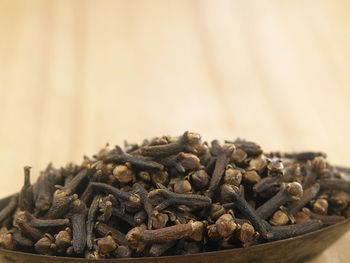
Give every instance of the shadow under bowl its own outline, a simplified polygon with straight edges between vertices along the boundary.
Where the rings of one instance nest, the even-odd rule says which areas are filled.
[[[301,262],[307,259],[314,257],[322,252],[347,232],[350,227],[350,218],[337,224],[320,229],[316,231],[295,237],[282,240],[257,245],[245,248],[237,248],[189,255],[177,256],[168,256],[153,258],[149,257],[145,258],[109,259],[89,260],[91,259],[65,257],[47,256],[8,250],[0,249],[0,262],[5,263],[21,262],[24,263],[49,263],[54,262],[58,263],[98,262],[102,263],[106,262],[127,263],[188,263],[230,263],[247,262],[251,263],[256,262],[267,262],[271,263],[278,262]],[[7,203],[9,198],[0,200],[0,209]]]

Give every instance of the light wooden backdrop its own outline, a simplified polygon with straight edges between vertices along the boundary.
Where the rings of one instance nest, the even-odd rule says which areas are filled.
[[[91,155],[106,143],[122,144],[124,139],[134,143],[156,135],[179,135],[185,130],[198,131],[206,140],[242,137],[257,141],[267,150],[324,150],[332,162],[350,166],[350,126],[349,122],[350,104],[350,0],[266,1],[261,0],[227,1],[116,1],[30,0],[26,1],[0,0],[0,161],[1,197],[18,190],[22,183],[22,166],[29,164],[33,167],[33,180],[49,161],[61,166],[70,160],[79,161],[84,153]],[[350,233],[313,262],[348,262]]]

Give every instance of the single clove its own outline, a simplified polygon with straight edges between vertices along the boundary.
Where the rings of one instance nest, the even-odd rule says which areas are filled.
[[[211,204],[211,199],[208,197],[192,194],[177,194],[168,190],[169,189],[165,189],[162,185],[158,184],[160,188],[149,192],[148,197],[151,200],[157,198],[155,197],[160,197],[164,199],[154,209],[158,211],[162,210],[171,205],[179,205],[181,204],[191,206],[207,206]]]
[[[16,208],[18,203],[18,195],[14,195],[10,200],[8,204],[0,211],[0,223],[4,222],[5,220],[9,218]]]
[[[323,223],[319,220],[311,220],[303,223],[284,226],[275,226],[271,228],[270,237],[267,239],[272,240],[279,240],[288,238],[293,237],[315,231],[321,228]]]
[[[225,171],[226,167],[231,159],[233,153],[234,153],[235,149],[234,145],[230,144],[221,145],[217,143],[216,150],[217,148],[217,157],[214,170],[209,185],[206,195],[211,198],[213,197],[215,191],[218,187],[220,183],[222,177]]]
[[[70,223],[69,219],[39,219],[35,217],[28,212],[25,212],[25,215],[28,221],[28,224],[33,227],[38,228],[57,227],[61,227],[66,226]]]
[[[266,226],[262,220],[256,212],[240,194],[240,192],[238,188],[234,186],[224,184],[224,185],[221,186],[221,193],[225,192],[227,196],[229,196],[235,204],[236,208],[249,219],[249,220],[258,231],[265,239],[269,239],[270,233],[269,235],[268,230]]]
[[[294,200],[299,200],[303,194],[303,190],[302,186],[298,183],[296,182],[292,182],[294,183],[289,183],[286,185],[282,185],[282,186],[279,192],[269,200],[266,202],[256,210],[256,212],[261,219],[265,219],[272,215],[278,208],[286,203],[286,202]]]
[[[86,231],[86,224],[85,219],[87,214],[87,210],[85,204],[83,203],[78,199],[73,202],[70,212],[66,215],[70,220],[72,224],[73,241],[72,245],[73,245],[74,252],[78,254],[82,254],[84,251],[87,242]]]
[[[86,225],[87,231],[87,246],[89,250],[92,250],[93,246],[93,241],[95,238],[93,230],[94,228],[95,220],[97,216],[99,205],[100,200],[101,196],[100,195],[96,195],[93,200],[88,211],[88,216]]]
[[[49,234],[46,234],[34,244],[34,248],[37,253],[45,255],[51,255],[55,254],[56,250],[56,246],[54,242],[54,238]]]
[[[110,226],[100,222],[97,222],[95,226],[96,231],[101,235],[104,236],[108,234],[109,233],[111,234],[114,240],[116,240],[117,244],[122,245],[127,245],[127,242],[124,234],[118,230]]]
[[[107,236],[97,239],[97,243],[98,251],[103,255],[110,253],[116,249],[118,245],[117,244],[114,240],[111,234],[108,234]]]
[[[173,142],[167,144],[151,146],[147,146],[141,147],[139,153],[144,156],[153,156],[151,157],[160,156],[167,156],[178,153],[184,151],[184,152],[197,153],[198,147],[199,149],[201,139],[199,135],[200,134],[192,133],[186,131],[179,139]]]
[[[320,186],[319,184],[315,183],[315,184],[304,191],[303,195],[300,199],[293,202],[287,207],[287,214],[292,220],[293,222],[293,215],[300,210],[308,203],[313,199],[314,199],[318,192],[319,192]]]
[[[53,199],[54,202],[58,201],[61,198],[74,194],[83,181],[87,179],[89,173],[89,169],[87,167],[86,169],[82,169],[69,183],[62,188],[61,189],[57,189],[54,194]]]
[[[33,196],[33,187],[30,182],[30,166],[25,166],[24,169],[24,184],[19,194],[18,203],[19,208],[22,210],[29,210],[30,213],[32,211],[33,203],[34,203]]]
[[[55,236],[55,243],[57,250],[58,253],[64,253],[67,249],[68,247],[72,246],[72,238],[71,229],[67,227],[66,229],[61,231],[56,235]]]
[[[127,233],[126,237],[128,244],[132,249],[136,249],[145,244],[150,243],[171,242],[169,241],[177,240],[183,238],[190,238],[196,241],[201,241],[203,237],[204,226],[202,222],[190,222],[186,224],[183,224],[166,227],[161,229],[151,230],[145,230],[141,227],[134,228]]]
[[[53,202],[52,206],[50,208],[45,216],[47,218],[52,219],[61,218],[65,215],[67,214],[71,207],[72,203],[76,201],[79,195],[75,194],[74,195],[68,196],[63,197]]]
[[[302,211],[303,212],[307,215],[312,219],[316,220],[320,220],[323,224],[329,226],[327,225],[332,225],[340,222],[346,219],[342,216],[332,215],[333,216],[322,215],[314,213],[307,208],[303,208]]]

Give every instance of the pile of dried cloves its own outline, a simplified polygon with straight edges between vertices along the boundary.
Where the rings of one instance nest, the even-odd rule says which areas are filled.
[[[164,136],[144,141],[141,145],[125,143],[124,149],[118,146],[111,149],[108,145],[92,158],[86,157],[80,165],[70,163],[56,170],[51,163],[40,175],[35,185],[30,183],[30,167],[24,167],[24,185],[19,193],[12,196],[8,203],[0,207],[0,248],[50,255],[95,258],[116,258],[188,254],[232,248],[245,247],[265,242],[284,239],[316,230],[341,221],[350,216],[350,183],[344,178],[350,173],[348,169],[332,166],[326,160],[325,154],[320,152],[284,153],[264,153],[257,143],[239,139],[222,143],[214,139],[210,144],[202,141],[198,133],[185,132],[181,137]]]

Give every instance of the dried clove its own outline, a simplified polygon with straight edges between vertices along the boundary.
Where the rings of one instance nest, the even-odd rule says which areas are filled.
[[[122,246],[118,246],[116,250],[114,250],[114,254],[116,258],[127,258],[131,257],[132,252],[130,248],[129,247],[125,245],[120,245]]]
[[[270,234],[269,240],[279,240],[288,238],[293,237],[307,233],[318,230],[322,227],[322,222],[319,220],[311,220],[306,222],[302,223],[284,226],[276,226],[272,227]]]
[[[60,176],[57,170],[53,168],[52,164],[50,163],[47,167],[45,171],[41,172],[39,177],[33,189],[34,195],[35,204],[35,208],[39,210],[40,211],[47,211],[50,207],[52,204],[53,194],[55,185],[60,181]]]
[[[350,192],[350,181],[346,181],[342,179],[333,178],[331,179],[323,179],[319,181],[320,188],[323,190],[340,190],[348,192]]]
[[[88,216],[86,225],[87,231],[87,246],[89,250],[92,250],[93,246],[93,241],[95,238],[93,230],[94,228],[95,220],[97,216],[99,205],[100,200],[101,196],[100,195],[96,195],[93,200],[88,211]]]
[[[169,216],[165,213],[157,213],[156,215],[152,216],[152,227],[155,229],[160,229],[165,227],[169,219]]]
[[[265,153],[257,143],[240,139],[220,143],[217,139],[207,144],[197,133],[185,132],[180,137],[161,136],[136,144],[125,143],[124,149],[118,146],[112,148],[108,145],[91,157],[85,156],[81,164],[70,163],[56,170],[51,163],[42,171],[36,183],[30,184],[30,167],[24,169],[24,184],[19,193],[0,201],[0,247],[9,249],[55,256],[82,257],[95,260],[100,259],[138,257],[142,256],[183,255],[232,248],[252,246],[260,243],[292,237],[340,222],[350,217],[350,184],[348,180],[350,169],[331,165],[327,162],[325,154],[318,152],[284,153]]]
[[[56,248],[56,246],[54,242],[54,238],[49,234],[46,234],[34,244],[34,248],[37,253],[45,255],[51,255],[55,254]]]
[[[253,225],[264,238],[269,239],[269,235],[266,225],[258,215],[256,212],[241,195],[239,190],[237,187],[229,185],[222,185],[221,188],[221,192],[225,192],[226,194],[227,195],[231,197],[232,201],[234,201],[236,207],[241,213],[246,215],[246,216]]]
[[[24,169],[24,184],[19,194],[18,203],[19,208],[22,210],[29,210],[29,212],[32,212],[33,204],[34,200],[33,199],[33,187],[30,182],[30,166],[25,166]]]
[[[28,212],[25,212],[25,215],[28,221],[28,224],[33,227],[38,228],[58,227],[61,227],[66,226],[70,223],[69,219],[39,219],[35,217]]]
[[[94,189],[98,191],[102,191],[108,194],[111,194],[116,198],[122,203],[123,209],[124,207],[128,210],[134,212],[139,210],[141,206],[141,200],[139,195],[132,192],[125,192],[119,189],[107,184],[103,183],[98,183],[94,182],[89,185]]]
[[[171,205],[178,205],[182,204],[192,206],[207,206],[211,204],[211,199],[208,197],[192,194],[177,194],[166,189],[162,185],[158,184],[158,186],[162,189],[157,189],[152,191],[148,194],[148,198],[151,200],[158,196],[162,197],[164,200],[159,204],[155,207],[155,210],[159,211],[164,209]]]
[[[327,199],[323,198],[319,198],[312,204],[313,210],[316,214],[324,215],[327,215],[328,209],[328,203]]]
[[[209,211],[208,210],[209,216],[209,221],[215,221],[219,219],[219,217],[220,217],[226,213],[226,210],[224,206],[219,203],[214,203],[216,204],[211,204]]]
[[[135,175],[131,169],[130,163],[126,163],[125,165],[118,165],[114,168],[113,173],[114,177],[121,183],[128,183],[135,180]]]
[[[140,224],[145,222],[146,221],[148,217],[147,213],[143,210],[141,210],[137,212],[134,215],[134,219],[137,223],[137,224],[141,225]]]
[[[141,199],[141,202],[145,211],[147,214],[148,220],[148,224],[147,222],[148,229],[151,229],[152,223],[151,224],[151,220],[153,213],[153,207],[148,197],[148,193],[146,189],[143,188],[140,184],[136,183],[134,185],[135,192],[138,193]],[[136,221],[137,223],[137,220]]]
[[[275,152],[277,153],[272,153],[269,155],[275,156],[280,158],[295,159],[300,162],[305,162],[309,160],[312,160],[317,157],[321,157],[325,158],[327,157],[325,153],[319,152],[305,152],[289,153],[285,153]]]
[[[32,227],[21,218],[16,219],[16,223],[19,229],[24,236],[36,242],[37,241],[44,237],[44,233],[43,233],[39,230],[36,228]]]
[[[253,187],[253,191],[257,193],[261,193],[268,190],[272,189],[274,187],[278,187],[282,181],[282,177],[278,176],[275,176],[271,177],[266,177],[260,180],[255,180],[256,182]]]
[[[75,193],[77,189],[83,181],[87,178],[89,173],[89,169],[82,169],[69,183],[62,188],[61,189],[57,189],[54,194],[53,199],[54,202],[58,201],[59,199],[64,197],[69,196]]]
[[[17,229],[12,232],[12,238],[16,247],[18,248],[19,247],[29,248],[33,246],[33,241],[23,236],[22,236],[21,232]]]
[[[225,172],[224,178],[224,182],[225,184],[229,184],[234,185],[238,187],[241,184],[242,180],[242,173],[241,169],[234,169],[231,165],[227,165]]]
[[[250,170],[246,171],[243,175],[243,178],[244,182],[248,184],[249,185],[254,185],[260,182],[261,181],[261,177],[260,176],[256,171],[252,170]]]
[[[133,155],[126,153],[119,148],[118,148],[117,152],[114,152],[107,155],[104,159],[105,162],[115,162],[113,163],[123,164],[127,162],[131,164],[131,165],[143,170],[148,171],[159,170],[163,170],[164,166],[154,161],[150,160],[145,157],[137,155]]]
[[[135,220],[133,216],[125,212],[124,210],[113,207],[112,208],[112,215],[121,220],[125,222],[129,225],[133,227],[135,227],[139,225],[139,223]]]
[[[231,214],[224,214],[216,221],[215,225],[218,233],[221,237],[226,238],[230,236],[237,227],[237,225],[234,220],[234,219]]]
[[[72,245],[73,245],[74,252],[78,254],[82,254],[84,251],[87,242],[86,231],[86,224],[85,220],[87,213],[85,204],[83,203],[78,199],[73,202],[70,212],[66,215],[70,220],[72,224],[73,241]]]
[[[291,217],[291,218],[293,222],[293,215],[300,210],[316,196],[319,191],[320,187],[320,185],[316,183],[315,184],[304,191],[303,195],[300,199],[293,202],[288,206],[287,211],[288,216]]]
[[[15,245],[12,235],[13,237],[13,234],[9,232],[8,233],[4,233],[0,234],[0,248],[8,249],[9,250],[13,250],[15,249]]]
[[[334,215],[330,216],[317,214],[312,212],[307,208],[303,208],[302,211],[303,212],[307,215],[312,219],[316,220],[320,220],[324,225],[332,225],[340,222],[346,219],[344,218],[346,217]]]
[[[230,160],[235,150],[235,149],[234,145],[230,144],[226,144],[222,146],[221,145],[217,143],[216,147],[217,153],[217,157],[214,170],[212,175],[206,195],[211,198],[212,197],[213,197],[215,191],[218,187],[220,183],[221,179]]]
[[[303,211],[300,211],[296,213],[294,217],[296,225],[297,224],[305,222],[312,220],[311,219],[309,215]]]
[[[303,188],[305,189],[312,185],[315,181],[317,178],[321,178],[326,174],[328,173],[327,165],[325,159],[322,157],[317,157],[313,159],[312,162],[310,161],[307,162],[307,172],[303,182]]]
[[[104,255],[112,252],[113,251],[117,248],[117,244],[114,240],[111,234],[108,234],[108,235],[102,238],[97,239],[97,243],[98,251],[102,254]]]
[[[243,224],[238,227],[236,235],[237,237],[241,242],[243,246],[246,246],[253,242],[259,237],[259,233],[255,231],[254,227],[249,223],[244,222]]]
[[[100,200],[100,212],[102,212],[102,214],[99,218],[99,220],[106,223],[107,222],[108,222],[112,215],[112,202],[107,200],[108,201],[102,202],[104,201]]]
[[[118,230],[112,227],[100,222],[97,222],[95,226],[96,231],[101,235],[104,236],[108,234],[112,234],[111,235],[116,242],[120,245],[127,245],[127,242],[124,234]]]
[[[145,230],[141,227],[134,228],[127,233],[126,237],[128,244],[132,249],[136,249],[143,245],[142,243],[146,244],[150,243],[171,242],[169,241],[177,240],[183,238],[190,238],[196,241],[201,241],[203,237],[204,226],[202,222],[190,222],[187,224],[183,224],[166,227],[161,229],[151,230]]]
[[[61,218],[65,215],[67,214],[71,207],[72,203],[76,200],[77,200],[78,196],[79,195],[75,194],[71,196],[66,196],[54,201],[52,205],[45,216],[45,217],[50,219]]]
[[[235,147],[242,150],[250,156],[259,156],[263,152],[260,146],[254,142],[239,139],[236,140],[232,142],[228,141],[224,141],[227,143],[232,143],[236,146]]]
[[[281,206],[285,204],[286,202],[294,200],[299,200],[302,195],[303,195],[303,191],[302,187],[299,183],[295,182],[291,183],[286,184],[288,185],[282,185],[282,186],[279,192],[269,200],[259,207],[256,211],[258,215],[261,219],[265,219],[267,218],[275,211]]]
[[[72,244],[72,239],[71,230],[70,228],[66,228],[66,229],[61,231],[56,235],[55,236],[55,243],[57,250],[58,253],[64,253],[68,247],[70,247]]]
[[[16,208],[18,203],[18,195],[14,195],[10,200],[8,204],[0,211],[0,223],[4,222],[7,218],[9,218]]]
[[[288,224],[289,220],[289,217],[286,212],[285,212],[281,210],[277,210],[272,216],[270,220],[269,221],[270,224],[274,226],[279,226]]]
[[[192,172],[191,172],[189,176],[190,176],[192,184],[193,184],[196,189],[200,190],[206,187],[209,183],[209,177],[207,173],[204,169],[199,169],[199,170]]]
[[[149,146],[145,146],[140,148],[140,154],[144,156],[167,156],[178,153],[184,151],[184,152],[197,153],[198,147],[199,149],[201,139],[199,134],[187,132],[187,130],[179,139],[173,142],[161,145]]]
[[[163,163],[166,167],[170,168],[174,168],[173,167],[180,173],[185,173],[186,171],[190,171],[198,169],[200,164],[200,160],[195,154],[181,152],[176,155],[173,155],[166,157],[159,162]]]

